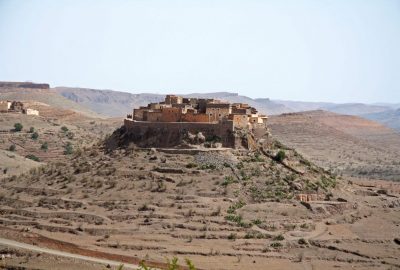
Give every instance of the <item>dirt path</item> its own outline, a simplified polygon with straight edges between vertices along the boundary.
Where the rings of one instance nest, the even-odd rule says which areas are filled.
[[[58,256],[75,259],[93,262],[96,263],[108,265],[113,266],[117,266],[121,265],[121,263],[116,261],[104,259],[100,259],[92,257],[74,254],[66,252],[40,247],[7,239],[1,238],[0,239],[0,244],[2,245],[29,250],[32,251],[45,253]],[[124,269],[137,269],[138,267],[137,265],[124,263]]]

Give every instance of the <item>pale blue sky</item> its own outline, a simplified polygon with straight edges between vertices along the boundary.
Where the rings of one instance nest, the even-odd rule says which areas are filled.
[[[75,86],[126,91],[133,92],[180,93],[222,91],[231,91],[253,97],[268,97],[278,99],[345,102],[400,102],[400,0],[294,0],[290,1],[222,0],[140,0],[136,1],[42,0],[0,0],[0,80],[47,82],[54,86]]]

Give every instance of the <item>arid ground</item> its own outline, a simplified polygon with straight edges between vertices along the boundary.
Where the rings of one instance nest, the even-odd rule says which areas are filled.
[[[42,112],[40,117],[17,114],[0,114],[0,155],[1,181],[0,190],[0,252],[3,256],[0,265],[3,269],[105,269],[107,263],[63,256],[9,245],[1,239],[8,239],[42,248],[117,262],[136,264],[143,260],[155,267],[163,268],[167,259],[177,256],[182,265],[186,259],[192,260],[198,269],[398,269],[400,254],[400,141],[397,133],[378,124],[352,116],[345,116],[319,111],[270,117],[269,127],[272,136],[267,138],[263,151],[220,149],[138,149],[134,144],[110,151],[104,142],[111,139],[109,135],[122,124],[122,119],[106,119],[66,109],[58,109],[37,101],[30,104]],[[310,202],[303,203],[298,200],[299,193],[314,196]],[[280,149],[286,152],[286,158],[281,162],[273,158]],[[21,123],[24,128],[19,132],[13,131],[15,123]],[[38,138],[32,138],[31,126],[38,134]]]

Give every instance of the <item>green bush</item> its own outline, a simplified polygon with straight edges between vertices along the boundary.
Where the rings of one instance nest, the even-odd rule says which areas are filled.
[[[193,163],[188,163],[186,166],[186,168],[193,168],[197,167],[197,164]]]
[[[69,141],[64,147],[64,155],[69,155],[73,153],[73,147],[71,143]]]
[[[61,129],[63,132],[67,132],[69,130],[66,126],[62,126]]]
[[[224,180],[221,185],[224,186],[228,186],[228,185],[233,183],[237,183],[237,181],[231,176],[226,176],[224,179]]]
[[[25,156],[25,157],[34,161],[40,162],[40,159],[36,156],[32,154],[29,154]]]
[[[33,134],[32,132],[31,138],[34,140],[36,140],[39,136],[40,135],[36,132],[34,132]]]
[[[280,241],[284,240],[284,236],[280,234],[280,235],[275,236],[273,239],[275,241]]]
[[[47,151],[48,149],[48,144],[49,143],[45,142],[41,145],[41,150]]]
[[[14,125],[14,129],[16,132],[20,132],[23,128],[23,125],[20,123],[15,123]]]
[[[286,158],[286,154],[285,153],[283,150],[279,150],[277,154],[275,156],[275,160],[279,162],[281,162]]]
[[[278,248],[282,247],[282,244],[278,242],[274,242],[273,244],[272,242],[270,246],[274,248]]]

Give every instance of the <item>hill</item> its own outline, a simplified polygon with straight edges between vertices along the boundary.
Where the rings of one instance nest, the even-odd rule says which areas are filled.
[[[140,93],[142,94],[134,94],[109,90],[100,90],[80,88],[56,87],[55,91],[65,97],[100,114],[115,117],[122,117],[129,113],[131,113],[133,108],[146,105],[149,103],[162,101],[166,95]],[[223,92],[216,92],[214,93],[198,93],[183,95],[182,96],[186,97],[215,98],[231,102],[237,102],[246,103],[257,108],[262,112],[268,114],[278,114],[290,110],[284,106],[271,101],[268,99],[252,99],[248,97],[239,95],[235,93]]]
[[[330,105],[322,107],[322,108],[335,113],[349,115],[356,115],[358,116],[369,113],[374,113],[381,112],[387,110],[387,106],[380,106],[367,104],[357,103],[347,103],[345,104],[338,104]]]
[[[256,108],[261,112],[268,115],[275,115],[284,113],[314,110],[324,110],[341,114],[362,116],[379,122],[390,127],[397,127],[396,123],[398,118],[397,115],[392,115],[392,118],[386,120],[383,115],[374,117],[373,114],[383,112],[391,109],[396,104],[373,104],[351,103],[340,104],[325,102],[307,102],[276,100],[271,100],[267,98],[258,98],[254,99],[234,93],[228,92],[213,92],[209,93],[197,93],[182,95],[186,97],[213,98],[224,100],[230,102],[246,103]],[[146,105],[152,102],[158,102],[164,99],[164,95],[154,94],[134,94],[110,90],[101,90],[82,88],[56,87],[54,91],[66,98],[103,116],[122,117],[131,112],[133,108]]]
[[[311,111],[313,112],[293,113],[270,117],[270,126],[272,134],[289,146],[296,148],[297,150],[321,166],[347,175],[358,176],[380,179],[384,179],[399,180],[400,176],[400,135],[393,130],[372,121],[355,116],[342,115],[321,111]]]
[[[376,121],[394,129],[395,129],[400,132],[400,109],[396,110],[392,109],[391,110],[387,110],[382,112],[372,113],[362,115],[362,117],[375,121]]]
[[[158,102],[164,99],[164,95],[150,94],[134,94],[123,92],[108,90],[101,90],[81,88],[55,87],[54,91],[66,98],[82,106],[90,109],[104,116],[113,117],[125,117],[127,113],[132,113],[133,108],[146,105],[152,102]]]
[[[109,119],[89,118],[70,110],[57,109],[46,104],[35,102],[27,102],[27,106],[40,110],[41,116],[30,116],[19,113],[0,113],[0,148],[1,152],[0,163],[0,168],[5,172],[0,174],[0,178],[18,174],[25,171],[48,162],[63,161],[69,158],[71,153],[80,149],[85,146],[90,145],[94,142],[110,133],[117,127],[121,125],[122,119]],[[18,132],[14,130],[14,125],[19,122],[23,128]]]
[[[391,241],[396,235],[395,225],[388,219],[396,209],[388,208],[388,204],[396,205],[393,186],[384,193],[379,193],[374,189],[367,190],[330,175],[305,159],[294,150],[288,148],[276,141],[266,138],[262,152],[255,152],[239,150],[136,149],[134,145],[110,151],[102,143],[85,148],[65,161],[51,163],[20,176],[1,180],[0,193],[10,196],[0,196],[0,223],[6,227],[0,231],[0,236],[45,247],[56,247],[60,250],[134,263],[144,259],[151,265],[158,265],[168,257],[177,256],[181,262],[186,258],[191,259],[199,269],[231,269],[251,265],[253,269],[264,269],[267,264],[273,269],[302,269],[306,267],[323,267],[330,269],[355,267],[364,268],[375,266],[397,266],[396,258],[399,252],[395,243]],[[296,196],[302,193],[309,194],[311,201],[303,203],[299,202]],[[281,162],[273,158],[279,149],[285,151],[286,156]],[[41,267],[48,270],[52,267],[42,260]],[[30,265],[28,260],[22,264]],[[33,262],[30,267],[38,266]]]
[[[55,108],[67,110],[71,110],[79,113],[87,117],[92,117],[99,118],[100,115],[83,106],[81,106],[77,103],[65,98],[52,90],[53,89],[41,88],[31,88],[15,87],[11,87],[7,84],[3,85],[3,87],[0,87],[0,100],[15,100],[22,101],[39,102],[50,106]]]

